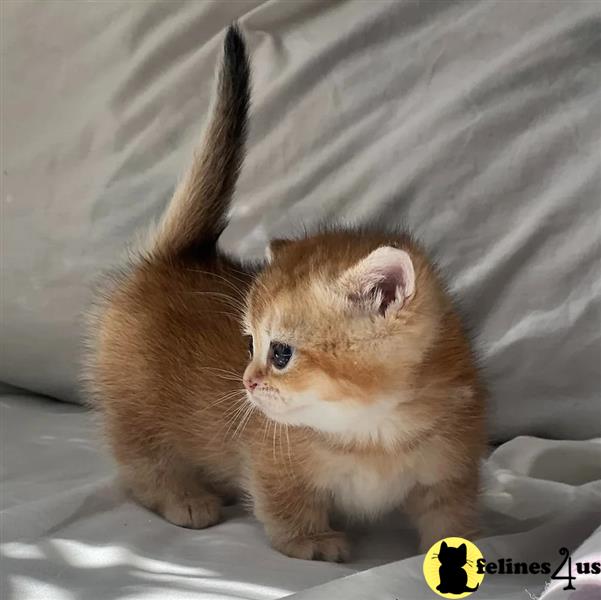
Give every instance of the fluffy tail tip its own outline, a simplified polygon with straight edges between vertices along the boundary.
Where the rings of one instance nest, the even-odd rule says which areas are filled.
[[[249,69],[245,42],[243,35],[237,23],[235,22],[228,27],[224,41],[224,57],[231,76],[236,80],[248,81]]]

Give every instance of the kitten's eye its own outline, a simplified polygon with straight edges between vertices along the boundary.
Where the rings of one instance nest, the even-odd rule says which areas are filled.
[[[250,336],[245,336],[247,337],[248,347],[248,354],[250,359],[252,359],[254,354],[254,352],[253,337],[249,335]]]
[[[277,342],[272,342],[270,346],[270,355],[269,357],[273,366],[278,369],[283,369],[287,365],[291,358],[293,354],[293,348],[289,345]]]

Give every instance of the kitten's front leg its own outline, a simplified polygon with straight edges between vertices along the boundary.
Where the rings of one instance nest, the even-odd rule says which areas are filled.
[[[290,557],[311,560],[322,560],[334,562],[343,562],[349,559],[349,544],[345,533],[332,530],[329,524],[329,503],[325,494],[313,489],[298,473],[292,473],[290,465],[268,463],[255,465],[250,483],[250,488],[255,516],[262,522],[274,548]]]
[[[405,504],[405,509],[413,519],[419,533],[421,551],[425,552],[436,542],[447,537],[461,537],[472,541],[477,532],[478,493],[477,478],[473,477],[439,482],[428,486],[418,484],[409,495]]]

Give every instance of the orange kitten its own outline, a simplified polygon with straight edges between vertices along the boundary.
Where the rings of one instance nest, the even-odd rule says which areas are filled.
[[[367,231],[332,231],[293,241],[278,240],[270,245],[270,263],[251,288],[245,319],[246,332],[253,338],[254,356],[243,375],[250,401],[275,422],[285,426],[285,452],[273,458],[268,449],[254,449],[247,477],[256,513],[264,523],[276,547],[293,556],[343,558],[348,550],[339,533],[329,530],[328,515],[335,508],[347,515],[370,518],[403,506],[416,520],[423,550],[439,539],[450,535],[469,536],[475,533],[475,502],[478,489],[478,469],[484,446],[483,393],[467,339],[452,305],[434,269],[417,245],[407,235]]]
[[[88,376],[124,484],[138,501],[180,526],[202,528],[218,522],[223,501],[237,494],[245,497],[266,530],[274,547],[292,557],[345,561],[350,556],[346,536],[329,526],[333,511],[368,519],[401,507],[415,518],[423,548],[448,535],[468,536],[474,532],[479,461],[484,449],[483,393],[466,336],[437,274],[418,246],[406,235],[373,231],[327,231],[303,239],[271,242],[269,262],[260,275],[245,269],[216,249],[243,154],[249,87],[248,67],[243,42],[236,28],[229,29],[215,105],[203,148],[176,192],[147,252],[113,283],[94,321]],[[238,320],[252,338],[250,363]]]

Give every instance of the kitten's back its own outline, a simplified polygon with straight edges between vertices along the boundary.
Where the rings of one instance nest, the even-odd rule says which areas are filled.
[[[178,186],[161,220],[144,248],[118,273],[105,279],[90,321],[87,360],[84,376],[90,398],[101,411],[113,450],[119,461],[130,460],[132,451],[144,454],[150,447],[161,453],[167,446],[191,449],[180,442],[200,427],[214,427],[218,408],[210,406],[213,399],[230,394],[235,399],[246,358],[246,349],[238,323],[244,297],[253,271],[222,254],[217,247],[217,241],[227,222],[227,213],[244,156],[250,95],[250,70],[244,42],[236,25],[227,31],[211,114],[203,137],[190,167]],[[207,405],[198,420],[190,417],[190,408],[203,403]]]

